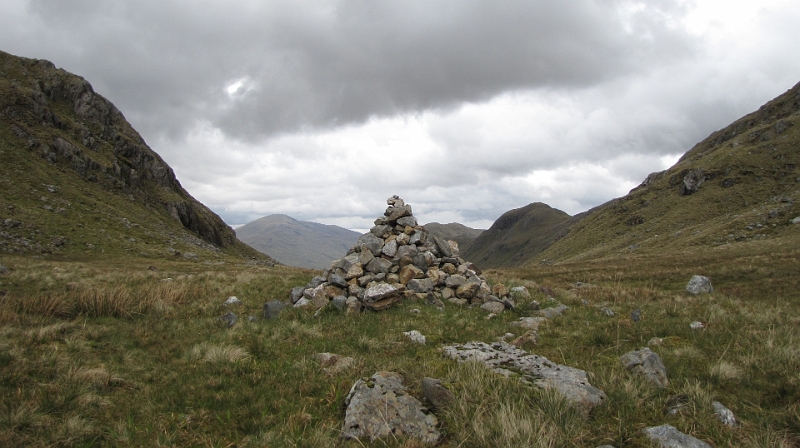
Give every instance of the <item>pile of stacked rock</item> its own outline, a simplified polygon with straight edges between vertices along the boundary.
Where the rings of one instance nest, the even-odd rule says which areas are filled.
[[[388,207],[383,216],[375,220],[375,226],[360,238],[355,246],[342,258],[333,262],[330,268],[321,276],[314,277],[308,285],[293,288],[290,293],[291,300],[297,306],[313,306],[320,308],[332,301],[339,307],[347,307],[348,312],[360,311],[362,307],[377,311],[383,310],[406,298],[418,298],[443,307],[443,299],[460,305],[494,303],[494,313],[514,305],[504,285],[495,285],[494,291],[481,276],[478,268],[460,258],[457,244],[430,233],[417,223],[410,206],[396,195],[387,200]]]

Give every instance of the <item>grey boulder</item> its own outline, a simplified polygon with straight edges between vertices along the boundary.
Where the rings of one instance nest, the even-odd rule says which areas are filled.
[[[704,276],[694,275],[690,280],[686,286],[686,291],[694,295],[702,294],[707,293],[713,293],[713,287],[709,278]]]
[[[626,369],[642,376],[655,386],[662,388],[666,388],[669,384],[666,368],[658,354],[654,352],[649,348],[645,347],[638,350],[631,351],[619,358]]]

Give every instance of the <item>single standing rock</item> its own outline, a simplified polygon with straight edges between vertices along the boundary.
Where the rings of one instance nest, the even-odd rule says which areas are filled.
[[[441,435],[437,428],[438,420],[433,414],[426,414],[421,402],[409,394],[399,374],[393,372],[381,371],[368,378],[359,379],[352,387],[345,400],[346,412],[341,434],[343,438],[369,439],[371,443],[378,439],[388,437],[407,437],[431,444],[435,443],[440,439]]]
[[[704,276],[694,275],[690,280],[686,286],[686,291],[691,294],[696,295],[706,293],[713,293],[713,287],[709,278]]]
[[[650,439],[659,443],[664,448],[711,448],[710,445],[696,438],[681,432],[671,425],[662,425],[655,427],[648,427],[643,430]]]
[[[638,350],[632,351],[619,358],[625,368],[643,376],[650,382],[656,386],[662,388],[666,388],[669,384],[666,368],[658,355],[649,348],[645,347]]]
[[[426,377],[422,379],[421,387],[423,395],[432,405],[435,409],[440,410],[449,404],[453,399],[453,393],[443,385],[442,381],[434,378]]]
[[[713,401],[712,404],[715,414],[720,421],[724,424],[730,427],[736,427],[736,420],[734,415],[732,411],[717,401]]]
[[[286,308],[286,304],[280,301],[270,301],[264,304],[263,308],[263,312],[264,318],[269,319],[274,319],[278,317],[281,311]]]

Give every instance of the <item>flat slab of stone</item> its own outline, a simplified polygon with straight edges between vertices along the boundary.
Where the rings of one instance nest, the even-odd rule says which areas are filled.
[[[341,432],[341,437],[351,439],[369,439],[370,443],[377,439],[388,438],[392,439],[406,437],[432,444],[440,440],[441,434],[437,428],[438,420],[435,415],[426,412],[420,401],[407,393],[407,389],[402,383],[402,377],[395,372],[380,371],[368,378],[360,379],[354,384],[345,400],[347,408]]]
[[[530,354],[510,344],[501,341],[490,344],[482,342],[468,342],[464,344],[443,347],[443,351],[447,356],[460,362],[469,361],[480,361],[495,372],[508,376],[518,374],[526,381],[544,389],[556,389],[570,402],[586,409],[590,409],[605,402],[607,398],[604,392],[590,384],[585,371],[572,367],[555,363],[541,356]]]
[[[711,448],[710,445],[696,438],[679,431],[673,426],[665,424],[657,427],[648,427],[643,430],[650,439],[658,443],[664,448]]]

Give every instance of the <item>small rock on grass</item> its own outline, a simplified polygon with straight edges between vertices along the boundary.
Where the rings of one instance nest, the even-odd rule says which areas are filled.
[[[667,424],[655,427],[648,427],[643,430],[650,439],[659,443],[662,448],[711,448],[710,445],[694,437],[678,431],[675,427]]]
[[[236,315],[232,312],[229,312],[219,318],[228,328],[230,328],[234,326],[238,319]]]
[[[713,293],[713,287],[711,281],[708,277],[698,275],[694,275],[690,280],[686,286],[686,291],[694,295],[702,294],[707,293]]]
[[[402,333],[412,342],[417,343],[425,346],[426,340],[425,336],[420,333],[420,332],[416,330],[412,330],[410,331]]]
[[[315,360],[323,367],[323,371],[329,374],[334,374],[343,371],[353,365],[355,361],[353,357],[347,357],[327,352],[325,353],[318,353],[314,355]]]
[[[735,427],[737,423],[734,415],[732,411],[717,401],[713,401],[712,404],[715,414],[720,421],[724,424],[730,427]]]
[[[654,385],[661,388],[666,388],[669,384],[666,368],[658,354],[646,347],[638,350],[631,351],[619,358],[626,369],[643,376]]]
[[[275,300],[265,303],[263,307],[263,314],[264,318],[269,319],[273,319],[277,318],[282,310],[286,308],[286,304],[280,301]]]
[[[225,300],[224,305],[227,306],[237,305],[241,304],[241,301],[235,296],[230,296],[229,298]]]
[[[8,274],[9,272],[9,271],[4,265],[0,264],[0,275]]]
[[[453,395],[451,391],[444,386],[441,380],[428,377],[424,377],[421,384],[423,396],[432,404],[435,409],[439,410],[443,408],[453,400]]]
[[[690,324],[690,328],[693,330],[699,330],[705,328],[705,324],[699,321],[695,321]]]

